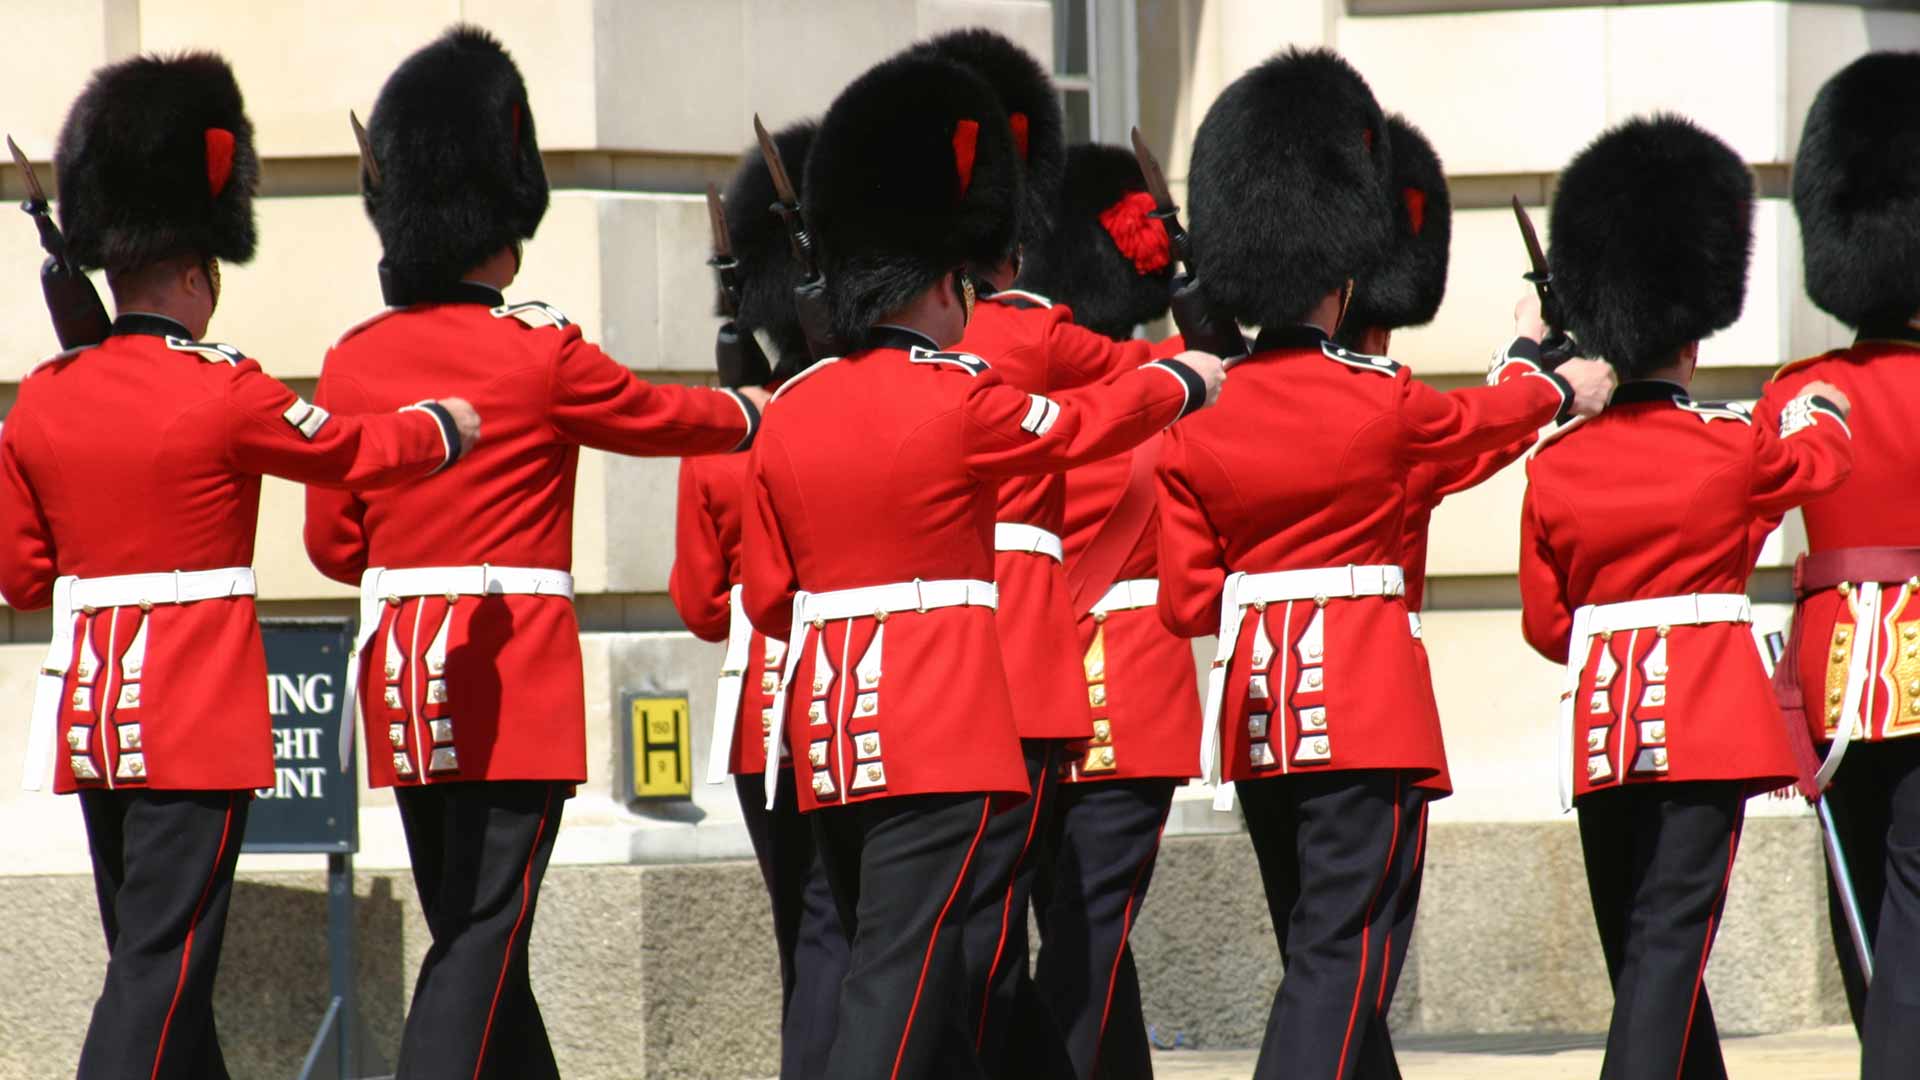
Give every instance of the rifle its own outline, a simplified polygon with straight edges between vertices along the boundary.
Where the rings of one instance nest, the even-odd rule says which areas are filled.
[[[1170,302],[1171,313],[1187,347],[1211,353],[1226,361],[1245,356],[1251,351],[1234,318],[1213,309],[1202,291],[1191,258],[1189,238],[1178,217],[1179,206],[1173,200],[1162,169],[1136,126],[1131,131],[1133,150],[1157,209],[1150,215],[1163,223],[1182,271],[1173,281]]]
[[[41,282],[45,301],[59,342],[63,350],[100,344],[109,335],[111,322],[92,282],[68,257],[66,241],[51,216],[48,202],[29,161],[9,135],[6,142],[29,193],[20,208],[34,220],[42,248],[48,256],[41,268]]]
[[[771,366],[754,336],[741,334],[735,320],[741,296],[738,274],[738,262],[731,250],[730,237],[721,198],[715,186],[709,182],[706,195],[710,223],[712,254],[707,263],[714,269],[720,290],[720,307],[724,320],[717,330],[715,349],[717,365],[723,385],[731,387],[748,386],[763,386],[772,380]]]
[[[1552,274],[1529,215],[1517,195],[1512,197],[1511,203],[1529,258],[1531,270],[1522,277],[1534,285],[1541,304],[1542,317],[1548,328],[1548,334],[1542,343],[1542,363],[1550,369],[1578,355],[1578,346],[1562,327],[1556,294],[1552,290]]]
[[[796,313],[810,352],[816,360],[843,354],[848,350],[833,336],[824,278],[818,268],[812,239],[802,219],[800,201],[777,147],[756,113],[753,122],[759,146],[773,182],[777,197],[770,209],[782,218],[788,228],[793,254],[802,273],[802,281],[794,288]]]

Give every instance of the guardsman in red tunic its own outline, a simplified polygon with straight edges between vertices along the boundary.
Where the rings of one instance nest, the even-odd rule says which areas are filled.
[[[1419,461],[1466,458],[1510,444],[1569,408],[1597,411],[1612,380],[1605,366],[1591,361],[1451,394],[1431,390],[1389,359],[1351,352],[1330,342],[1359,276],[1381,263],[1393,241],[1390,132],[1368,86],[1338,55],[1294,50],[1258,66],[1228,87],[1209,110],[1196,139],[1191,180],[1192,238],[1204,261],[1203,286],[1218,311],[1262,328],[1251,355],[1237,364],[1221,406],[1169,432],[1158,464],[1160,614],[1171,630],[1189,638],[1220,633],[1202,721],[1201,764],[1211,776],[1237,783],[1287,972],[1276,996],[1255,1076],[1351,1077],[1390,971],[1390,931],[1428,782],[1445,767],[1429,682],[1410,635],[1400,558],[1407,469]],[[1223,784],[1216,807],[1230,807],[1231,790]]]
[[[1743,407],[1694,402],[1687,393],[1701,339],[1735,322],[1742,308],[1751,247],[1752,177],[1733,149],[1681,117],[1657,115],[1630,120],[1600,136],[1561,173],[1551,221],[1553,278],[1566,327],[1585,355],[1608,358],[1627,380],[1601,415],[1543,442],[1528,464],[1519,567],[1525,637],[1543,656],[1566,665],[1556,754],[1563,798],[1577,808],[1590,895],[1615,998],[1602,1078],[1726,1077],[1703,977],[1724,906],[1748,796],[1791,782],[1797,769],[1753,634],[1745,586],[1770,523],[1798,503],[1836,489],[1852,466],[1845,398],[1827,384],[1811,384],[1775,424],[1757,423]]]
[[[1090,710],[1092,733],[1058,764],[1061,786],[1039,842],[1041,864],[1032,895],[1042,941],[1034,977],[1044,1008],[1064,1045],[1075,1077],[1150,1075],[1149,1046],[1128,936],[1143,906],[1173,792],[1198,772],[1199,700],[1190,643],[1168,632],[1158,619],[1153,472],[1158,439],[1127,452],[1071,471],[1063,484],[1067,590],[1079,619],[1069,674]],[[1119,343],[1167,311],[1171,274],[1170,243],[1132,154],[1110,146],[1071,147],[1053,228],[1025,249],[1021,279],[1070,306],[1079,325]],[[1021,1033],[1022,1054],[1052,1044]]]
[[[253,789],[272,785],[274,772],[264,655],[255,615],[252,561],[262,474],[314,484],[392,484],[427,475],[453,461],[478,430],[465,402],[434,402],[378,417],[347,419],[308,403],[231,346],[202,341],[220,293],[218,260],[246,263],[256,250],[252,201],[260,169],[240,91],[224,59],[191,52],[174,58],[137,57],[100,70],[73,106],[59,137],[60,212],[71,256],[82,269],[105,269],[119,315],[104,343],[59,354],[26,377],[0,437],[0,592],[15,609],[53,608],[52,639],[33,707],[27,785],[37,789],[51,767],[56,792],[80,794],[110,958],[79,1063],[80,1078],[224,1078],[227,1074],[213,1023],[213,989],[238,853]]]
[[[362,587],[356,703],[363,718],[370,783],[394,789],[432,942],[418,977],[399,1054],[399,1073],[411,1077],[552,1077],[558,1074],[528,978],[527,946],[539,890],[565,800],[587,775],[581,659],[570,572],[573,483],[580,446],[633,454],[672,455],[725,452],[750,441],[761,391],[649,386],[593,345],[555,308],[502,299],[549,199],[524,82],[502,46],[479,29],[457,27],[404,61],[383,86],[370,119],[362,192],[384,250],[381,269],[388,310],[345,333],[326,358],[317,393],[326,406],[346,415],[388,409],[442,383],[468,393],[491,417],[487,447],[456,475],[383,491],[308,491],[306,534],[308,554],[324,574]]]
[[[1825,744],[1824,797],[1848,864],[1873,962],[1870,993],[1830,875],[1830,923],[1854,1021],[1862,1036],[1864,1077],[1908,1076],[1920,1054],[1920,1026],[1912,1021],[1920,1001],[1920,737],[1920,669],[1920,506],[1913,498],[1920,462],[1910,413],[1890,405],[1920,397],[1920,282],[1912,271],[1920,250],[1920,54],[1884,52],[1865,55],[1833,77],[1818,95],[1807,119],[1793,173],[1793,196],[1803,240],[1806,288],[1815,303],[1859,333],[1854,345],[1789,365],[1767,386],[1755,419],[1774,423],[1816,380],[1829,382],[1868,407],[1850,423],[1859,453],[1847,483],[1802,507],[1809,550],[1795,568],[1797,604],[1788,657],[1776,668],[1776,688],[1790,722],[1804,721],[1815,743]]]
[[[975,888],[966,918],[967,967],[975,998],[969,1003],[983,1062],[994,1076],[1012,1070],[1011,1052],[1030,1059],[1037,1051],[1030,1043],[1047,1029],[1030,1027],[1018,1041],[1010,1038],[1012,1023],[1041,1013],[1028,965],[1027,911],[1040,861],[1032,849],[1051,827],[1056,779],[1075,741],[1088,738],[1093,726],[1079,661],[1062,553],[1064,478],[1054,473],[1010,478],[1000,485],[995,523],[995,581],[1000,595],[996,621],[1033,798],[1008,813],[995,816],[975,858]],[[1084,386],[1179,350],[1157,350],[1147,341],[1117,341],[1079,325],[1074,310],[1036,290],[1022,261],[1044,243],[1057,224],[1066,154],[1064,121],[1048,69],[1018,44],[988,29],[967,29],[935,37],[916,49],[971,67],[996,93],[1008,116],[1024,182],[1014,251],[998,264],[976,268],[974,283],[982,297],[957,349],[986,359],[1006,385],[1042,395]],[[1055,1042],[1042,1055],[1058,1056]]]
[[[743,546],[744,606],[757,629],[790,642],[773,734],[788,738],[802,807],[813,819],[835,897],[854,944],[827,1072],[838,1079],[982,1075],[965,1000],[960,918],[970,889],[969,864],[988,823],[991,798],[1022,799],[1029,789],[995,627],[992,541],[997,483],[1005,476],[1061,469],[1123,451],[1208,401],[1222,374],[1217,359],[1195,352],[1145,365],[1102,386],[1051,397],[1007,386],[980,357],[944,349],[961,338],[972,301],[969,271],[998,264],[1012,252],[1021,179],[1012,132],[995,92],[968,68],[925,54],[887,60],[855,81],[826,114],[809,156],[803,193],[806,219],[818,243],[835,337],[854,344],[783,385],[752,453]]]
[[[679,474],[675,559],[668,585],[674,606],[696,637],[726,644],[707,771],[709,782],[722,783],[731,772],[745,822],[771,901],[782,983],[781,1078],[789,1080],[824,1077],[848,946],[809,824],[798,808],[787,746],[778,747],[779,792],[771,811],[764,796],[774,693],[784,668],[785,642],[754,630],[741,603],[741,535],[748,460],[744,453],[683,458]],[[757,145],[745,152],[726,193],[726,223],[735,259],[737,311],[718,331],[722,381],[731,385],[778,385],[810,365],[811,357],[795,311],[793,288],[800,281],[785,226],[768,208],[778,199]],[[788,169],[803,170],[815,128],[810,122],[793,125],[772,136]]]

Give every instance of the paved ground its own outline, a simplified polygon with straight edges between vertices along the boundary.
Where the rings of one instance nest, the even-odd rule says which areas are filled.
[[[1602,1056],[1599,1038],[1574,1036],[1469,1036],[1454,1038],[1408,1038],[1398,1055],[1405,1080],[1590,1080],[1598,1075]],[[1729,1073],[1741,1080],[1850,1080],[1858,1075],[1858,1047],[1851,1027],[1839,1026],[1779,1035],[1725,1039],[1722,1046]],[[1165,1080],[1241,1080],[1252,1075],[1254,1051],[1174,1051],[1155,1054],[1155,1077]]]

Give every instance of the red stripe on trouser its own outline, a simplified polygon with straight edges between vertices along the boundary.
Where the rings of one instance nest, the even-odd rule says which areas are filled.
[[[522,899],[520,909],[503,951],[503,959],[489,1007],[476,1060],[474,1076],[477,1080],[484,1066],[491,1030],[512,958],[513,942],[526,922],[531,890],[531,874],[549,819],[553,792],[549,790],[543,802],[543,812],[523,870]]]
[[[1164,835],[1165,818],[1154,845],[1140,865],[1136,872],[1123,919],[1122,932],[1110,969],[1108,986],[1104,997],[1102,1014],[1096,1039],[1091,1075],[1099,1075],[1099,1058],[1110,1013],[1112,1000],[1121,963],[1126,954],[1131,928],[1139,898],[1141,881],[1157,857],[1157,850],[1161,839]]]
[[[979,1024],[976,1033],[976,1047],[983,1044],[989,1016],[995,978],[1003,960],[1010,931],[1013,899],[1020,870],[1031,847],[1041,815],[1045,776],[1052,766],[1052,753],[1050,748],[1044,757],[1040,783],[1036,783],[1028,829],[1020,852],[1009,872],[1006,895],[1003,900],[1002,922],[999,939],[985,981],[986,987],[981,1004]]]
[[[1420,868],[1424,853],[1424,843],[1427,831],[1427,806],[1423,800],[1420,812],[1420,821],[1416,838],[1416,847],[1411,865],[1412,871],[1406,880],[1400,883],[1402,889],[1410,889],[1420,873]],[[1392,974],[1390,965],[1383,964],[1375,1006],[1377,1012],[1384,1012],[1386,1005],[1386,997]],[[1391,959],[1393,946],[1393,933],[1390,929],[1384,945],[1383,955]]]
[[[233,815],[234,797],[230,797],[220,842],[214,862],[196,907],[183,944],[178,978],[163,1024],[149,1079],[158,1078],[162,1062],[169,1029],[184,989],[190,961],[194,934],[202,918],[211,893],[219,874],[229,838]]]
[[[1402,801],[1401,790],[1405,779],[1397,776],[1394,792],[1394,811],[1392,831],[1387,856],[1381,876],[1368,906],[1363,924],[1359,972],[1352,1005],[1342,1045],[1340,1061],[1336,1069],[1335,1080],[1339,1080],[1343,1075],[1354,1027],[1363,1002],[1369,953],[1371,922],[1386,884],[1392,873],[1393,859],[1397,846]]]
[[[991,811],[992,800],[988,798],[983,803],[981,821],[948,897],[934,923],[913,998],[890,1075],[891,1080],[897,1080],[903,1061],[939,933],[946,917],[966,883],[968,868],[984,834]]]
[[[1691,1034],[1691,1025],[1695,1015],[1713,940],[1719,911],[1723,908],[1730,885],[1738,843],[1744,824],[1744,807],[1741,808],[1739,821],[1735,826],[1730,837],[1727,864],[1714,910],[1709,916],[1688,1010],[1686,1025],[1683,1030],[1676,1070],[1676,1080],[1684,1071],[1686,1056]]]

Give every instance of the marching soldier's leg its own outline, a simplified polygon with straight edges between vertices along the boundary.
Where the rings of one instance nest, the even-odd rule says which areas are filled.
[[[1289,960],[1289,933],[1293,908],[1300,897],[1302,870],[1298,853],[1297,836],[1300,825],[1296,791],[1281,778],[1238,782],[1235,787],[1261,876],[1271,924],[1284,966]],[[1272,1009],[1278,1010],[1279,996],[1277,991]],[[1270,1014],[1269,1031],[1274,1027],[1274,1019]]]
[[[78,1075],[83,1080],[116,1080],[130,1076],[199,1080],[220,1080],[226,1076],[217,1047],[205,1045],[213,1037],[212,996],[238,853],[251,796],[248,792],[88,792],[83,797],[90,836],[98,850],[118,839],[123,874],[112,900],[113,941],[104,985],[81,1054]]]
[[[1866,1080],[1910,1076],[1920,1056],[1920,1027],[1914,1020],[1920,1013],[1920,747],[1909,737],[1867,748],[1881,755],[1881,789],[1889,795],[1889,812],[1885,841],[1885,891],[1879,910],[1874,956],[1874,977],[1867,997],[1861,1073]]]
[[[1387,1020],[1388,1014],[1411,941],[1423,877],[1429,801],[1416,789],[1412,794],[1419,807],[1398,844],[1407,857],[1401,875],[1404,883],[1395,904],[1395,913],[1388,944],[1388,964],[1382,975],[1380,988],[1361,1053],[1356,1080],[1399,1080],[1400,1074]]]
[[[1065,1042],[1075,1076],[1085,1080],[1097,1074],[1113,1079],[1150,1074],[1148,1047],[1128,938],[1145,900],[1175,784],[1172,780],[1118,780],[1063,786],[1057,795],[1058,840],[1048,906],[1042,924],[1043,941],[1033,978]]]
[[[1823,795],[1849,868],[1851,880],[1869,944],[1876,940],[1887,883],[1887,835],[1891,825],[1889,789],[1882,765],[1884,744],[1853,744],[1835,775],[1833,783]],[[1868,994],[1867,980],[1861,970],[1839,890],[1829,865],[1825,876],[1830,933],[1856,1032],[1864,1032]]]
[[[991,817],[974,864],[971,895],[965,917],[965,967],[969,993],[968,1010],[982,1061],[992,1071],[1006,1062],[1011,1019],[1023,994],[1023,984],[1030,984],[1027,912],[1034,879],[1041,861],[1033,855],[1057,800],[1057,739],[1022,739],[1022,746],[1032,798]]]
[[[540,885],[548,864],[569,784],[503,781],[447,784],[395,790],[434,940],[421,969],[402,1040],[397,1073],[407,1078],[536,1078],[558,1076],[530,988],[527,951]]]
[[[930,795],[901,797],[816,811],[828,838],[829,866],[840,862],[858,845],[858,899],[848,972],[843,983],[836,1033],[826,1073],[836,1080],[902,1080],[941,1076],[982,1077],[963,999],[962,911],[968,894],[970,867],[987,827],[989,807],[985,796]]]

